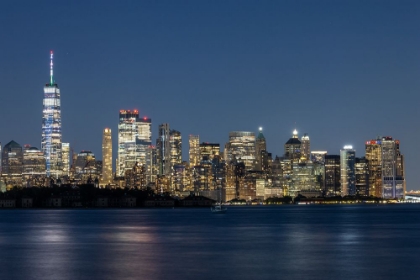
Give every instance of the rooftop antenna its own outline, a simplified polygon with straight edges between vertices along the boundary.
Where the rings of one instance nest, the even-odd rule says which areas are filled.
[[[51,49],[50,54],[50,85],[52,86],[54,84],[53,79],[53,52]]]

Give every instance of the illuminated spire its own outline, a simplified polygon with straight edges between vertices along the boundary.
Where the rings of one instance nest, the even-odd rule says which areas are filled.
[[[50,85],[52,86],[54,84],[53,77],[53,52],[51,49],[50,54]]]
[[[295,129],[293,132],[293,138],[298,138],[298,131]]]

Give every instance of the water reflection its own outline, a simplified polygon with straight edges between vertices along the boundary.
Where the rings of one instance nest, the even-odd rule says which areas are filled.
[[[215,279],[324,279],[377,279],[391,278],[399,273],[402,277],[414,273],[419,256],[420,243],[417,238],[420,233],[420,207],[401,208],[335,207],[264,207],[258,208],[232,207],[227,215],[222,216],[212,215],[208,209],[191,209],[161,210],[145,209],[129,210],[3,211],[0,221],[0,262],[2,279]]]

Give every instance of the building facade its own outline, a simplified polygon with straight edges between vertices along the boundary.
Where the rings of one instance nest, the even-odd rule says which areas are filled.
[[[201,159],[200,152],[200,144],[199,135],[189,135],[189,163],[191,167],[198,165]]]
[[[113,180],[112,163],[113,165],[112,152],[112,132],[110,128],[106,128],[103,130],[102,145],[102,178],[101,183],[105,185],[111,184]]]
[[[229,133],[229,141],[225,147],[225,161],[228,163],[235,159],[239,162],[243,162],[246,170],[253,170],[255,166],[256,154],[255,149],[255,133],[251,132],[239,131],[234,131]]]
[[[325,174],[324,195],[327,196],[336,196],[341,195],[341,186],[340,181],[341,177],[340,172],[340,156],[338,155],[325,155]]]
[[[300,160],[302,154],[301,151],[302,142],[298,139],[298,131],[295,129],[293,132],[292,138],[291,138],[285,143],[284,148],[284,154],[285,158],[292,160]]]
[[[62,142],[61,119],[61,103],[60,90],[57,84],[55,83],[53,73],[53,53],[51,50],[50,57],[50,81],[44,87],[43,111],[42,124],[42,128],[41,151],[43,152],[46,162],[46,175],[56,177],[61,176],[63,168],[62,163]]]
[[[124,176],[126,170],[132,170],[132,168],[138,164],[147,166],[146,170],[151,169],[148,152],[150,151],[152,133],[151,132],[151,119],[146,117],[140,119],[138,110],[120,110],[119,116],[118,135],[118,153],[117,176]]]
[[[22,146],[16,142],[12,140],[3,147],[2,154],[2,178],[5,182],[7,186],[22,186],[23,161],[23,153]]]
[[[170,133],[169,123],[164,123],[160,125],[159,126],[159,135],[157,140],[156,141],[158,172],[159,175],[165,175],[169,176],[171,173],[171,154]]]
[[[62,175],[65,176],[70,176],[70,143],[62,143],[62,163],[63,171]]]
[[[267,148],[266,145],[266,140],[263,134],[263,131],[261,127],[260,126],[258,135],[256,139],[256,160],[255,169],[258,171],[262,171],[266,165],[264,162],[265,161],[267,156],[266,155]]]
[[[305,133],[301,138],[301,156],[305,159],[303,160],[309,161],[311,156],[310,143],[310,139],[307,133]]]
[[[349,196],[354,196],[356,193],[355,162],[355,151],[352,146],[344,146],[344,148],[340,150],[340,165],[341,187],[341,195],[344,196],[351,195]]]

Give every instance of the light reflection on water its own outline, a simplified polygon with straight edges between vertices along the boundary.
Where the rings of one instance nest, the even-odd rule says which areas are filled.
[[[215,279],[385,279],[406,278],[416,273],[416,266],[419,261],[420,207],[416,205],[378,206],[294,206],[270,207],[231,207],[226,215],[214,215],[207,209],[145,209],[123,210],[16,210],[0,212],[0,279]]]

